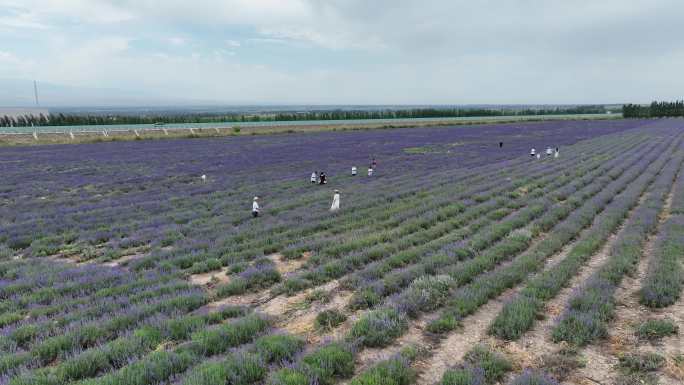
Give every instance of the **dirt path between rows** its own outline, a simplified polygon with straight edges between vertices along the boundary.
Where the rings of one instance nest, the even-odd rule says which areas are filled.
[[[276,318],[276,326],[289,333],[303,337],[310,343],[316,343],[325,337],[332,338],[348,323],[357,318],[345,311],[353,293],[349,291],[340,290],[338,280],[334,280],[323,285],[309,289],[290,297],[282,295],[278,296],[258,307],[258,311]],[[327,334],[316,332],[315,327],[315,318],[321,311],[335,309],[344,313],[349,317],[345,323]],[[327,301],[310,301],[306,299],[315,292],[323,292],[328,299]]]
[[[125,256],[102,263],[103,266],[114,267],[123,266],[129,263],[129,262],[144,258],[149,253],[135,253],[133,254],[125,255]],[[96,263],[95,261],[90,263]]]
[[[365,311],[359,311],[351,313],[346,309],[354,292],[340,289],[339,280],[334,280],[325,284],[302,291],[292,296],[283,295],[273,296],[269,288],[256,292],[227,297],[208,303],[196,311],[200,313],[213,312],[225,306],[248,306],[260,313],[272,317],[276,328],[304,338],[309,344],[316,344],[325,339],[331,339],[345,335],[349,328]],[[341,325],[329,332],[319,332],[315,330],[315,318],[321,311],[335,309],[348,316],[347,320]],[[306,252],[302,258],[294,260],[285,260],[278,253],[268,256],[275,264],[277,270],[284,276],[297,271],[306,263],[311,254]],[[210,288],[219,279],[228,282],[231,278],[222,271],[191,275],[191,282]],[[316,292],[321,292],[327,300],[309,299]]]
[[[520,288],[513,288],[508,290],[497,298],[489,301],[473,314],[462,320],[463,327],[452,333],[446,338],[441,341],[436,347],[429,358],[416,364],[420,374],[416,383],[420,385],[431,385],[440,381],[445,371],[450,367],[462,361],[465,354],[481,341],[485,338],[489,325],[494,318],[502,309],[506,301],[513,297]]]
[[[229,267],[223,267],[217,271],[211,271],[206,273],[194,274],[190,275],[188,278],[191,284],[201,286],[224,284],[230,283],[230,278],[227,273],[228,273]]]

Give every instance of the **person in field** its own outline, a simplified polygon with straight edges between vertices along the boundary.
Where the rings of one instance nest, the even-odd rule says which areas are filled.
[[[253,199],[252,210],[252,216],[255,218],[259,216],[260,212],[260,208],[258,203],[259,197],[255,196]]]
[[[351,174],[352,176],[356,176],[357,174],[357,168],[354,166],[352,166],[351,170]]]
[[[547,147],[546,151],[546,155],[549,156],[553,155],[552,154],[552,150],[551,147]]]
[[[542,158],[541,157],[541,154],[537,154],[536,157],[538,159]]]
[[[377,165],[377,162],[375,158],[373,156],[371,163],[370,168],[375,169],[376,169]]]
[[[316,172],[314,172],[316,171],[312,172],[310,179],[311,183],[318,183],[318,176]]]
[[[530,152],[531,157],[535,157],[536,155],[536,151],[533,147]]]
[[[557,146],[555,149],[554,158],[558,158],[559,156],[559,149]]]
[[[368,175],[369,177],[373,175],[373,168],[369,167],[368,170]]]
[[[319,175],[319,184],[322,185],[327,184],[327,174],[326,176],[325,172],[321,171]]]
[[[334,192],[332,203],[330,210],[332,212],[338,211],[340,208],[340,195],[339,190],[335,189]]]
[[[499,148],[502,148],[503,146],[503,142],[499,142]]]

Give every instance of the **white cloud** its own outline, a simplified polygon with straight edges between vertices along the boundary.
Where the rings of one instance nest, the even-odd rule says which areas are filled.
[[[182,46],[186,44],[188,42],[186,38],[175,36],[177,37],[171,37],[166,40],[172,45],[177,46]]]
[[[521,2],[498,0],[469,1],[463,0],[209,0],[167,0],[163,2],[148,0],[0,0],[0,42],[25,40],[21,50],[0,46],[0,70],[3,76],[29,76],[60,83],[88,86],[144,88],[196,98],[226,101],[337,103],[500,103],[647,101],[657,97],[678,97],[684,87],[684,79],[679,74],[684,66],[684,25],[681,21],[684,3],[677,0],[616,0],[592,1],[528,0]],[[144,45],[147,40],[157,43],[163,41],[177,48],[168,51]]]
[[[126,21],[134,19],[134,14],[128,10],[116,4],[116,2],[103,0],[0,0],[0,9],[13,10],[24,17],[32,20],[39,25],[52,25],[62,22],[67,21],[90,24],[108,24]]]
[[[30,13],[22,12],[15,12],[17,13],[12,13],[8,16],[0,16],[0,29],[36,29],[40,30],[49,29],[48,25],[43,23],[34,15]]]

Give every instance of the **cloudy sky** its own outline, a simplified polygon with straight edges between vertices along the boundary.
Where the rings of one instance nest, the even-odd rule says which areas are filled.
[[[684,97],[684,1],[678,0],[191,0],[0,0],[0,80],[35,79],[44,83],[156,98],[230,103],[331,104],[418,104],[643,102]]]

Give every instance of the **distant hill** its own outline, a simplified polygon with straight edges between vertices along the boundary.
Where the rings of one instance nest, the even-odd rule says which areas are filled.
[[[38,81],[38,92],[40,107],[64,107],[81,106],[85,107],[108,106],[134,106],[138,105],[155,106],[160,106],[203,103],[208,105],[212,101],[200,101],[186,100],[179,98],[172,98],[160,96],[153,91],[126,91],[115,89],[111,89],[80,87],[72,87]],[[28,108],[36,106],[34,97],[33,80],[19,79],[0,79],[0,107]]]

